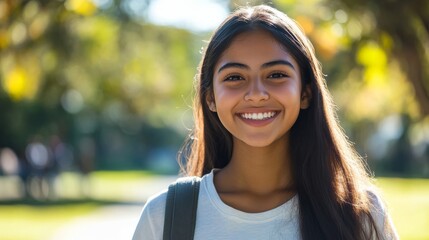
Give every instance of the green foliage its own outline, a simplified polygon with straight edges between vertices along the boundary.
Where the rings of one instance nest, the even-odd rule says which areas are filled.
[[[34,1],[1,2],[0,7],[6,11],[3,16],[5,24],[0,25],[0,55],[0,106],[3,113],[7,117],[0,120],[3,126],[11,126],[0,130],[1,138],[0,147],[10,147],[16,151],[19,156],[23,156],[26,145],[31,140],[38,139],[47,145],[51,136],[59,136],[62,140],[75,146],[76,156],[80,156],[79,145],[82,140],[89,138],[99,142],[106,132],[118,132],[116,140],[127,144],[110,156],[122,156],[124,166],[142,166],[142,161],[152,148],[177,148],[186,133],[185,125],[190,127],[191,115],[183,113],[189,108],[194,76],[200,55],[198,51],[201,47],[200,37],[187,31],[175,28],[154,26],[138,19],[123,17],[124,12],[118,13],[116,3],[109,9],[99,9],[89,0],[70,0],[48,4]],[[165,138],[160,141],[151,142],[153,132],[157,132]],[[105,166],[103,153],[98,153],[95,157],[102,162],[99,166]],[[105,145],[112,145],[113,138],[108,140]],[[142,143],[147,145],[139,150]],[[103,152],[103,147],[95,150]]]
[[[82,149],[88,139],[94,142],[96,166],[114,168],[123,164],[122,168],[143,167],[153,149],[177,150],[192,124],[191,105],[193,82],[201,54],[202,40],[206,35],[192,33],[188,30],[153,25],[145,21],[145,10],[151,1],[142,2],[142,12],[139,16],[128,7],[129,1],[111,1],[109,5],[98,8],[91,0],[39,1],[0,1],[0,109],[2,113],[0,134],[0,148],[9,147],[16,151],[20,158],[25,158],[25,148],[28,142],[37,140],[47,144],[52,136],[58,136],[65,142],[72,144],[76,157],[83,155]],[[266,3],[274,6],[296,19],[313,43],[326,75],[327,82],[339,110],[339,117],[351,139],[357,142],[357,149],[371,161],[388,161],[385,153],[382,157],[373,153],[367,145],[382,126],[378,122],[383,122],[386,118],[407,115],[411,120],[407,123],[412,130],[416,124],[421,129],[429,129],[427,122],[425,92],[428,88],[427,67],[427,15],[423,10],[427,4],[420,6],[413,1],[409,4],[347,0],[280,0],[276,1],[229,1],[228,7],[233,10],[238,6]],[[405,133],[412,146],[407,159],[423,177],[429,175],[429,163],[428,159],[429,139],[413,131]],[[395,9],[402,17],[398,17],[390,9]],[[397,139],[389,139],[385,141],[400,141]],[[404,22],[396,23],[403,18]]]

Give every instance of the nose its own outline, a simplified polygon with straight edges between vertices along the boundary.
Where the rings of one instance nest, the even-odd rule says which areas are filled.
[[[263,82],[259,78],[254,80],[249,83],[249,87],[247,92],[244,97],[244,100],[247,101],[251,101],[255,102],[264,101],[269,99],[269,95],[266,88],[265,87]]]

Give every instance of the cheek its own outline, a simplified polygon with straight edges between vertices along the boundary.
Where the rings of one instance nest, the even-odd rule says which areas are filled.
[[[214,87],[214,98],[217,105],[227,105],[231,104],[235,101],[241,97],[242,93],[243,92],[238,89],[232,89],[221,87]]]
[[[270,91],[272,95],[274,95],[280,99],[284,99],[286,101],[291,102],[289,103],[299,102],[301,97],[301,90],[299,85],[293,84],[286,84],[288,85],[273,87]]]

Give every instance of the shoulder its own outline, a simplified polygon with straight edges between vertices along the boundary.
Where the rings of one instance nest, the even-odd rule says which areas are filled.
[[[374,190],[369,190],[367,191],[367,195],[370,205],[370,211],[371,215],[374,219],[376,222],[380,222],[383,220],[386,213],[385,205],[379,193],[378,193]]]
[[[167,190],[165,190],[149,198],[144,206],[140,216],[140,218],[134,233],[133,240],[145,239],[149,239],[153,240],[158,239],[162,239],[164,221],[165,207],[167,195]]]
[[[165,209],[166,200],[167,196],[167,189],[165,189],[157,194],[150,197],[146,203],[142,211],[143,213],[147,212],[151,214],[151,216],[156,216],[160,215],[163,216]]]
[[[147,201],[143,209],[142,213],[148,213],[153,214],[156,216],[160,215],[164,216],[168,189],[164,189],[164,190],[150,197]],[[174,182],[169,185],[170,186],[179,184],[183,184],[198,181],[200,181],[200,178],[196,177],[180,177]]]
[[[370,213],[373,220],[376,228],[382,239],[399,239],[392,221],[388,213],[385,203],[382,198],[380,193],[373,189],[367,191],[367,194],[370,205]]]
[[[165,210],[167,198],[168,190],[166,189],[157,194],[150,197],[145,204],[141,213],[140,218],[134,233],[133,240],[146,239],[151,239],[155,240],[162,239],[164,227]],[[169,185],[171,186],[174,184],[184,184],[202,180],[197,177],[181,177],[171,184]]]

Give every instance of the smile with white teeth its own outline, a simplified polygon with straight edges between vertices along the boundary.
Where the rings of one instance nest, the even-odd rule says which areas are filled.
[[[274,117],[276,114],[276,112],[263,112],[259,113],[244,113],[240,114],[241,117],[245,119],[254,120],[265,120]]]

